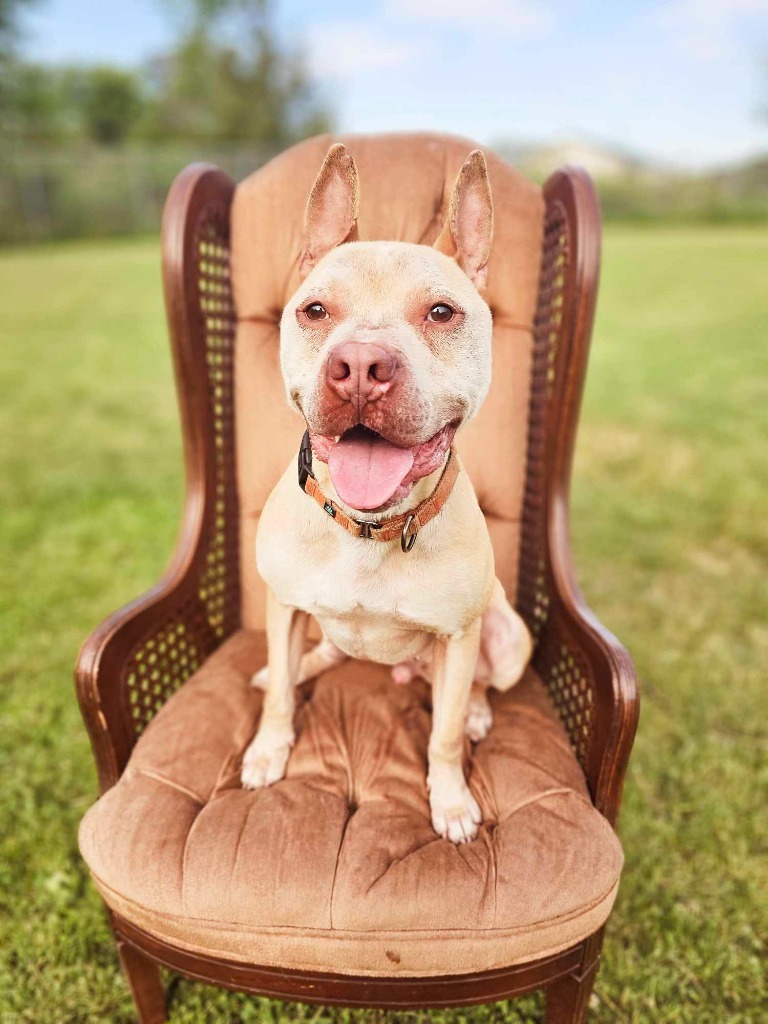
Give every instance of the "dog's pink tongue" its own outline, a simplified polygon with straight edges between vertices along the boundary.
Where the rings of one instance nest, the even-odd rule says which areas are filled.
[[[338,441],[331,450],[327,463],[332,482],[339,496],[345,504],[355,509],[368,510],[377,508],[389,500],[410,470],[414,461],[413,450],[400,448],[378,436],[354,432]]]

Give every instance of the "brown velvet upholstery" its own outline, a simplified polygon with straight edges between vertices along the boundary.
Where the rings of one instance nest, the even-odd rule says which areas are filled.
[[[424,764],[430,724],[428,687],[420,683],[396,688],[383,668],[353,661],[319,679],[298,712],[298,737],[285,780],[266,790],[243,791],[238,778],[241,754],[255,731],[262,697],[247,682],[266,657],[263,634],[244,631],[233,635],[162,709],[139,740],[123,777],[85,816],[79,833],[82,852],[107,903],[122,917],[179,946],[259,964],[367,975],[443,975],[507,966],[566,948],[598,929],[611,910],[622,862],[620,845],[608,823],[593,807],[580,769],[540,681],[532,673],[507,695],[494,695],[495,728],[472,756],[469,779],[486,819],[477,842],[458,847],[436,837],[430,824]]]
[[[278,363],[279,321],[282,310],[297,286],[304,211],[309,191],[333,137],[321,135],[292,148],[243,181],[236,190],[232,216],[232,274],[235,302],[240,319],[236,343],[236,409],[238,480],[241,508],[241,571],[244,626],[263,629],[264,592],[255,567],[255,532],[261,510],[270,491],[297,450],[304,424],[287,406]],[[492,390],[477,419],[459,434],[458,447],[488,519],[495,550],[497,573],[511,597],[516,590],[532,342],[532,327],[541,258],[543,201],[540,189],[491,153],[486,153],[494,198],[495,238],[490,260],[487,299],[494,315],[494,370]],[[441,228],[456,175],[475,143],[446,136],[411,134],[341,137],[358,165],[361,193],[359,236],[361,240],[387,239],[432,244]]]

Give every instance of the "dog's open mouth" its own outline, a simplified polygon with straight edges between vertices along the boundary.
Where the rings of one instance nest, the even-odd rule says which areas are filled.
[[[328,460],[328,469],[335,489],[342,500],[352,508],[368,510],[380,507],[389,501],[412,469],[415,457],[414,449],[397,447],[379,434],[361,425],[344,433],[331,449]]]
[[[452,442],[458,423],[448,423],[427,441],[410,447],[397,446],[378,433],[362,425],[355,426],[336,439],[312,434],[312,443],[315,454],[327,464],[332,483],[339,497],[350,508],[367,511],[378,510],[403,500],[415,481],[435,471],[441,465]]]

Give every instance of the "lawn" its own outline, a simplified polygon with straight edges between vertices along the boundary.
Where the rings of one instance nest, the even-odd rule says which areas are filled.
[[[768,854],[768,721],[765,696],[768,659],[768,232],[733,228],[611,228],[607,233],[599,317],[579,445],[573,508],[574,545],[583,588],[599,616],[631,648],[642,679],[643,711],[620,824],[627,862],[593,1002],[593,1024],[756,1024],[767,1020]],[[0,774],[0,1024],[126,1023],[135,1019],[102,910],[77,853],[75,828],[97,790],[93,766],[70,677],[79,643],[101,617],[154,582],[171,551],[181,503],[180,443],[160,294],[158,245],[154,240],[57,246],[0,253],[0,523],[4,565],[0,583]],[[267,1021],[362,1021],[371,1015],[284,1005],[220,992],[183,980],[171,988],[173,1024]],[[541,1021],[541,999],[531,997],[514,1004],[432,1015],[437,1022]],[[379,1022],[417,1016],[380,1014]]]

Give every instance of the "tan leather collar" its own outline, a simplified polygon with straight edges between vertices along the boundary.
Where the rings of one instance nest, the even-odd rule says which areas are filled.
[[[403,552],[409,552],[414,546],[419,530],[440,512],[452,490],[459,471],[459,462],[452,447],[449,452],[448,458],[436,487],[429,496],[414,508],[404,513],[377,521],[356,520],[347,515],[338,505],[325,497],[312,473],[312,452],[309,432],[305,431],[300,447],[298,459],[298,479],[302,490],[315,500],[331,518],[353,536],[378,541],[389,541],[399,537]]]

